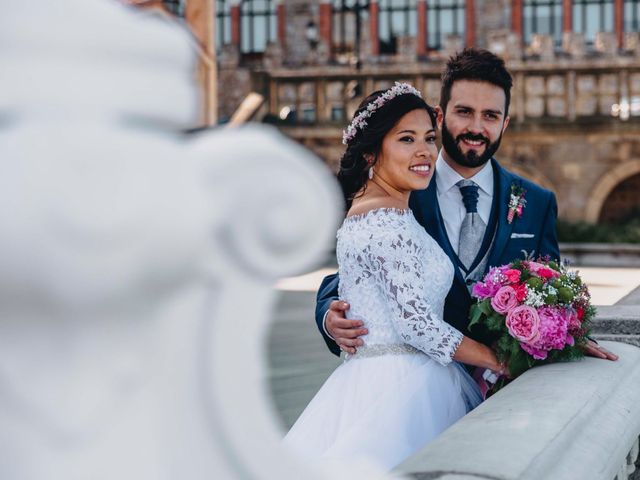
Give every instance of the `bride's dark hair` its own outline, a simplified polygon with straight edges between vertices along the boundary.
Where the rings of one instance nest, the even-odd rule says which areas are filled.
[[[340,168],[338,174],[338,179],[343,191],[348,209],[357,193],[362,190],[368,179],[368,171],[377,161],[385,135],[390,131],[405,114],[417,109],[422,109],[426,110],[435,129],[436,123],[436,112],[424,100],[416,95],[408,93],[393,98],[385,102],[383,106],[377,109],[370,117],[366,119],[367,125],[362,128],[358,128],[357,133],[348,142],[347,147],[340,161]],[[388,90],[378,90],[367,97],[362,101],[354,114],[354,118],[370,104]],[[372,165],[365,159],[364,154],[371,154],[374,158]]]

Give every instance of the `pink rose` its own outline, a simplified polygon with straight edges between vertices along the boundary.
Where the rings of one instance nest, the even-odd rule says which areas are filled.
[[[519,304],[517,299],[516,292],[512,287],[508,286],[504,286],[499,289],[495,295],[491,300],[491,305],[495,311],[501,314],[507,314],[511,310]]]
[[[510,283],[519,283],[521,274],[520,270],[514,269],[509,269],[504,272],[504,274],[508,279]]]
[[[546,267],[542,264],[534,261],[527,261],[526,264],[532,274],[536,274],[541,268],[545,268]]]
[[[532,343],[537,338],[539,331],[540,319],[535,309],[529,306],[521,305],[512,309],[508,314],[506,320],[506,325],[511,336],[522,342]]]

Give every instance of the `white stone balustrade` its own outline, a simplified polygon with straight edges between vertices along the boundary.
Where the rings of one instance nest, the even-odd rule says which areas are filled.
[[[581,361],[544,366],[530,370],[485,402],[400,466],[397,471],[416,479],[469,480],[473,479],[528,480],[552,479],[573,480],[626,480],[633,471],[638,454],[638,438],[640,434],[640,349],[631,345],[612,342],[601,343],[621,357],[616,363],[587,357]]]
[[[376,479],[385,476],[367,466],[312,468],[283,449],[266,385],[265,334],[275,293],[271,289],[276,278],[294,274],[318,264],[332,244],[340,212],[338,189],[328,169],[307,151],[273,130],[256,127],[204,133],[194,140],[178,136],[178,128],[187,126],[194,103],[193,53],[187,31],[165,18],[128,8],[113,0],[27,0],[18,3],[0,0],[0,82],[0,392],[0,477],[4,480],[322,479],[342,474]]]

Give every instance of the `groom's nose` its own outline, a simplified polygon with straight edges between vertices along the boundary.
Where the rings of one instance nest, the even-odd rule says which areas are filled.
[[[482,120],[482,115],[474,115],[469,119],[469,123],[467,125],[467,132],[474,134],[482,134],[484,130],[484,126]]]

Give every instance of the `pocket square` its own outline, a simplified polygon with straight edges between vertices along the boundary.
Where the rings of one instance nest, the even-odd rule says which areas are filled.
[[[523,238],[521,239],[532,238],[536,236],[534,234],[524,233],[512,233],[511,236],[512,239],[514,239]]]

